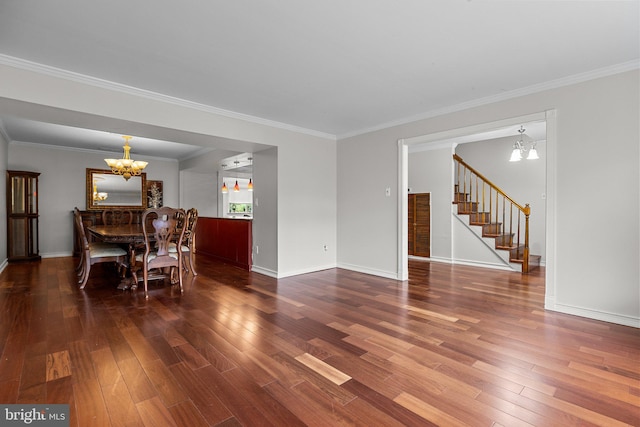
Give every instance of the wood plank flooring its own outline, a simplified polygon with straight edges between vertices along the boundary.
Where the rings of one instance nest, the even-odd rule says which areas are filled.
[[[184,296],[168,284],[151,284],[149,301],[142,292],[117,291],[115,270],[109,265],[95,265],[85,291],[77,289],[73,258],[45,259],[37,263],[9,265],[0,277],[0,403],[69,403],[71,426],[374,426],[607,426],[640,425],[640,330],[543,310],[544,271],[529,275],[412,260],[408,283],[337,269],[328,270],[279,280],[251,273],[208,258],[196,257],[198,277],[186,276]]]

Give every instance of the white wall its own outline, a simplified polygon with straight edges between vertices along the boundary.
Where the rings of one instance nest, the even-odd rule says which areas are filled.
[[[475,169],[497,185],[516,201],[522,205],[529,204],[531,209],[530,222],[530,242],[531,254],[541,255],[544,264],[546,261],[545,235],[546,231],[546,142],[537,142],[537,150],[540,158],[536,160],[523,160],[519,162],[508,162],[516,137],[511,137],[457,145],[455,152]]]
[[[0,272],[7,266],[7,230],[6,223],[7,225],[6,204],[6,185],[0,185]],[[4,138],[2,132],[0,132],[0,173],[4,178],[6,175],[6,171],[8,168],[8,142]]]
[[[254,202],[253,211],[253,270],[271,276],[277,276],[279,269],[279,251],[273,249],[278,247],[279,224],[278,220],[280,211],[278,194],[279,188],[277,176],[279,168],[278,159],[278,147],[254,153],[253,168],[254,190],[253,198]],[[288,253],[283,250],[283,257]]]
[[[103,153],[54,148],[48,146],[19,143],[10,143],[8,149],[9,169],[33,171],[42,173],[39,177],[39,229],[40,255],[44,257],[68,256],[72,253],[73,245],[72,211],[75,206],[82,210],[86,209],[86,168],[107,169],[104,160],[108,153]],[[149,180],[163,180],[164,205],[169,206],[178,206],[178,162],[140,157],[135,159],[150,161],[145,171]]]
[[[555,157],[549,166],[555,175],[555,202],[552,206],[555,222],[547,241],[547,257],[554,257],[553,264],[548,270],[546,308],[619,323],[640,326],[639,244],[640,150],[639,70],[634,70],[439,116],[341,140],[338,145],[338,202],[339,264],[392,276],[398,271],[398,210],[396,197],[384,198],[384,187],[398,188],[399,167],[397,146],[399,139],[431,134],[555,109],[557,113],[556,147],[550,147],[551,141],[548,134],[547,151],[556,150]]]
[[[180,200],[181,198],[180,207],[187,209],[194,207],[198,210],[198,215],[202,217],[217,217],[217,206],[219,190],[217,186],[217,175],[212,167],[212,173],[200,173],[187,170],[185,171],[180,171]]]
[[[453,256],[452,237],[452,178],[453,174],[452,161],[452,147],[433,150],[410,153],[408,159],[408,186],[412,193],[431,193],[431,258],[436,260],[451,261]]]

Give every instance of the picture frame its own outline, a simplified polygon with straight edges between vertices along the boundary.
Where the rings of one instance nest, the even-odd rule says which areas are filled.
[[[150,208],[159,208],[163,206],[163,181],[155,180],[147,180],[146,183],[147,205]]]

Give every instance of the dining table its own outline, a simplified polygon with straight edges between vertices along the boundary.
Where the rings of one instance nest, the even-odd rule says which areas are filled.
[[[136,246],[144,245],[145,238],[142,224],[121,224],[119,225],[92,225],[86,227],[87,232],[93,236],[97,240],[109,243],[113,243],[128,244],[128,253],[135,257],[135,250]],[[125,277],[120,283],[117,288],[123,290],[130,289],[135,290],[137,287],[137,283],[133,283],[133,277]],[[166,273],[154,273],[150,275],[148,280],[165,279]],[[126,264],[129,271],[135,263],[133,259],[129,259]]]
[[[144,236],[142,224],[122,224],[120,225],[93,225],[86,227],[86,230],[96,239],[104,242],[115,243],[135,244],[144,242]]]
[[[145,239],[142,224],[121,224],[119,225],[92,225],[86,227],[86,231],[96,240],[109,243],[118,243],[128,245],[128,253],[135,257],[134,250],[137,245],[144,244]],[[129,289],[133,289],[137,288],[137,283],[133,283],[132,277],[125,277],[119,284],[117,288],[122,290]],[[129,271],[134,263],[134,260],[127,260],[126,266]]]

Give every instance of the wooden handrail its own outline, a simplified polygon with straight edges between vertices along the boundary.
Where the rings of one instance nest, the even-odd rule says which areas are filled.
[[[523,213],[528,214],[530,213],[530,208],[528,204],[523,206],[516,202],[501,189],[468,164],[460,157],[456,154],[453,154],[453,158],[460,163],[465,166],[466,169],[473,173],[479,178],[490,186],[507,199],[514,205],[520,209]]]
[[[488,213],[489,223],[494,218],[496,223],[501,223],[501,231],[503,235],[516,235],[516,251],[519,251],[520,245],[521,223],[520,214],[517,215],[516,233],[513,229],[513,208],[509,208],[509,227],[508,234],[505,228],[506,217],[506,200],[514,207],[524,214],[524,238],[523,261],[522,273],[528,273],[529,269],[529,218],[531,210],[528,203],[523,206],[514,200],[500,188],[475,169],[469,165],[457,154],[453,154],[454,161],[458,163],[458,172],[456,178],[456,185],[458,192],[462,191],[465,196],[469,194],[471,200],[464,200],[475,204],[477,208],[482,207],[483,213]],[[487,207],[485,200],[485,186],[489,186],[489,195],[488,212],[484,211]],[[503,198],[502,207],[502,222],[500,222],[499,212],[500,196]],[[464,173],[462,187],[460,181],[460,165],[464,166]],[[474,179],[475,175],[475,202],[473,199]],[[479,198],[479,185],[482,187],[481,201]],[[495,200],[493,200],[492,190],[495,191]],[[467,182],[469,185],[469,193],[467,191]],[[471,172],[467,178],[467,171]],[[514,244],[511,241],[510,247]],[[483,182],[479,184],[478,180]]]

